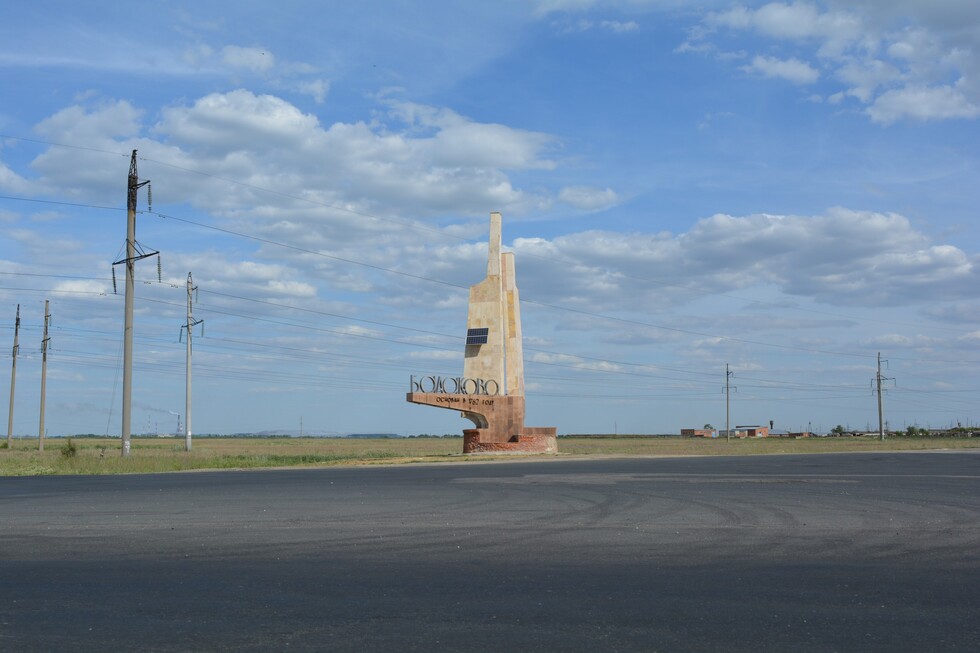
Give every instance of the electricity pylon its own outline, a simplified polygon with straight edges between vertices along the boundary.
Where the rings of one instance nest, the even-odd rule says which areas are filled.
[[[8,451],[12,446],[12,439],[15,391],[16,369],[16,361],[19,350],[18,340],[20,324],[20,304],[17,305],[15,324],[14,339],[12,353],[12,363],[8,420],[7,443]]]
[[[882,387],[882,381],[895,380],[891,377],[883,377],[881,371],[881,365],[882,361],[880,352],[877,353],[877,370],[875,382],[877,397],[878,418],[879,424],[878,432],[880,441],[885,439],[885,432],[883,414]]]
[[[187,279],[187,310],[186,323],[181,328],[181,335],[185,329],[187,334],[186,349],[186,370],[185,393],[185,418],[184,431],[185,439],[185,450],[189,452],[192,448],[192,431],[191,427],[192,401],[192,335],[193,327],[199,324],[203,324],[203,320],[193,320],[192,306],[197,286],[193,285],[192,275],[189,271]],[[201,332],[203,337],[203,325]]]
[[[132,374],[133,350],[133,321],[135,286],[135,262],[151,256],[160,256],[158,251],[144,251],[137,242],[135,237],[137,197],[139,189],[149,184],[149,180],[140,182],[138,178],[137,165],[137,150],[133,149],[128,179],[127,202],[127,223],[126,254],[124,259],[114,262],[113,266],[124,263],[126,268],[125,288],[123,397],[121,435],[122,444],[121,454],[124,458],[130,455],[131,430]],[[160,262],[158,257],[158,279],[161,275]]]
[[[45,423],[46,376],[47,358],[48,347],[50,339],[48,333],[50,319],[49,300],[45,300],[45,312],[42,345],[42,365],[40,395],[39,437],[39,451],[44,451]]]

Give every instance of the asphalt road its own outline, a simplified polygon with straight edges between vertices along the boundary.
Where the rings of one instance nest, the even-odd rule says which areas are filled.
[[[980,453],[910,453],[720,458],[574,460],[94,477],[0,478],[0,650],[5,651],[710,651],[980,651]]]

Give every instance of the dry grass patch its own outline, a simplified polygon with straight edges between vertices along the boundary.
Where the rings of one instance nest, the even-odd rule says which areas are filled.
[[[637,437],[598,437],[573,436],[559,438],[559,451],[564,454],[597,455],[733,455],[784,454],[920,450],[980,448],[980,438],[920,438],[890,437],[883,441],[867,437],[823,438],[752,438],[727,440],[723,438]]]
[[[37,452],[37,440],[16,440],[12,449],[0,451],[0,475],[90,474],[143,473],[212,469],[237,469],[413,461],[435,459],[461,453],[461,439],[386,439],[242,438],[200,438],[194,441],[191,453],[184,451],[183,439],[133,439],[129,458],[122,458],[119,439],[97,438],[71,438],[76,453],[68,457],[61,452],[68,440],[46,439],[44,452]]]
[[[69,474],[151,473],[176,471],[427,462],[489,460],[494,456],[462,457],[462,438],[335,439],[331,438],[197,438],[190,453],[183,450],[183,439],[133,439],[130,457],[121,458],[119,439],[97,438],[72,438],[70,447],[67,439],[46,439],[46,451],[37,452],[37,439],[15,440],[13,449],[0,449],[0,476]],[[773,438],[736,440],[666,437],[574,437],[559,437],[559,455],[651,456],[720,455],[741,455],[980,448],[980,439],[958,438],[937,439],[893,437],[883,442],[872,438],[815,438],[794,440]]]

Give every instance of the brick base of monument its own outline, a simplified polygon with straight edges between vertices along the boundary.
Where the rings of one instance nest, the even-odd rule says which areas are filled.
[[[500,396],[429,393],[407,393],[406,398],[407,402],[461,411],[463,417],[471,420],[477,428],[464,430],[464,444],[463,453],[557,453],[557,427],[524,427],[525,400],[523,396]]]
[[[535,454],[550,453],[557,453],[557,442],[556,429],[552,427],[529,427],[521,434],[512,436],[507,442],[493,441],[487,441],[480,438],[484,435],[484,429],[464,429],[464,438],[463,453],[470,454],[481,453],[504,454],[509,453],[518,454],[531,453]]]

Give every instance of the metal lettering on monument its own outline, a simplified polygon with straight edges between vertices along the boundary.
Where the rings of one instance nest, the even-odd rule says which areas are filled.
[[[410,392],[417,393],[468,395],[476,395],[497,396],[500,391],[499,384],[493,379],[487,380],[462,377],[445,377],[430,375],[417,378],[411,374],[410,381]]]

